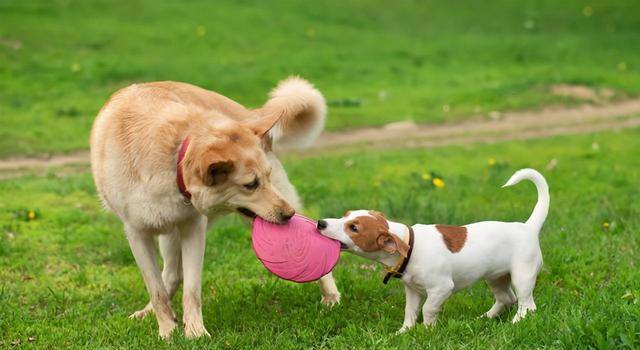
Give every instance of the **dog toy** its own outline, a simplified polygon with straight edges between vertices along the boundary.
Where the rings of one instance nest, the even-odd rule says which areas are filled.
[[[257,257],[270,272],[283,279],[300,283],[313,281],[318,279],[330,272],[338,262],[340,254],[340,242],[321,235],[316,228],[316,222],[303,216],[297,214],[284,225],[272,224],[258,217],[254,218],[252,232],[252,246]]]

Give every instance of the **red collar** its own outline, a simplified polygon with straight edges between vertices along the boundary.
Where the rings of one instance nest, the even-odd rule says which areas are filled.
[[[182,142],[179,150],[177,162],[177,167],[176,182],[180,192],[185,198],[188,201],[190,201],[192,195],[186,188],[184,181],[183,174],[182,165],[182,161],[186,153],[187,148],[189,144],[189,138],[187,135]]]

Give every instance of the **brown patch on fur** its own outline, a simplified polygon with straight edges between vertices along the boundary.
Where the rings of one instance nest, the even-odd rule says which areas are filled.
[[[459,252],[463,247],[466,241],[467,237],[467,228],[465,227],[446,225],[436,225],[436,229],[441,233],[443,240],[448,249],[453,253]]]
[[[346,211],[343,216],[344,217],[346,217],[350,215],[351,213],[351,211]]]

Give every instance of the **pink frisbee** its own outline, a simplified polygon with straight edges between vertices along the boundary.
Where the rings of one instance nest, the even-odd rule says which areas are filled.
[[[254,218],[252,233],[252,246],[257,257],[269,271],[281,278],[299,283],[317,280],[331,271],[338,262],[340,253],[340,243],[320,234],[317,230],[315,221],[296,214],[284,225],[272,224],[258,217]]]

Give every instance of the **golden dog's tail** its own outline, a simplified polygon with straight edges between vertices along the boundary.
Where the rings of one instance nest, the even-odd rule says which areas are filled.
[[[292,76],[280,82],[269,94],[269,99],[264,106],[256,110],[263,118],[276,115],[280,116],[279,120],[269,132],[276,148],[304,148],[310,146],[323,131],[327,108],[324,97],[314,86],[307,81],[297,76]]]

